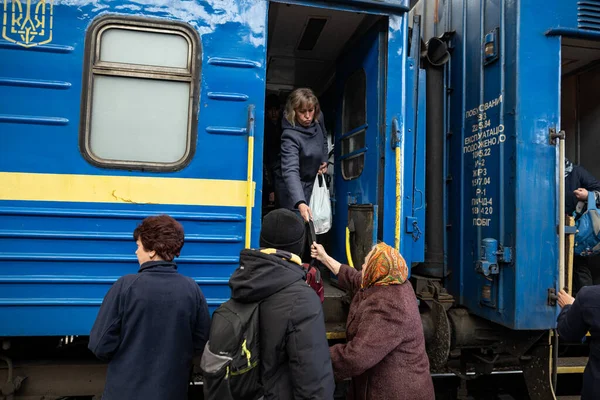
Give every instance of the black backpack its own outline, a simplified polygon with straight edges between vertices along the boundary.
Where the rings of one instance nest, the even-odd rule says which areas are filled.
[[[259,359],[260,355],[259,334],[259,308],[260,302],[252,303],[243,303],[230,299],[214,311],[210,331],[210,339],[205,348],[201,361],[201,368],[204,380],[204,400],[255,400],[263,396],[263,391],[260,376],[260,368]]]

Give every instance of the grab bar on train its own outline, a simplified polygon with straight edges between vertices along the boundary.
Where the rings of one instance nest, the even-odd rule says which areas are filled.
[[[346,227],[346,254],[348,262],[348,265],[353,268],[354,268],[354,266],[351,252],[350,245],[350,228],[348,227]]]
[[[400,240],[402,204],[402,177],[403,175],[401,158],[402,156],[401,149],[402,147],[400,130],[397,118],[393,118],[392,123],[392,139],[391,137],[392,147],[395,152],[396,189],[395,192],[396,196],[395,229],[394,246],[397,251],[400,251]]]
[[[251,104],[248,108],[248,150],[247,181],[246,215],[245,238],[245,248],[250,248],[251,242],[252,211],[254,198],[253,187],[253,171],[254,139],[255,115],[255,106]]]
[[[559,176],[558,180],[559,184],[558,204],[559,202],[559,245],[558,254],[559,258],[558,285],[557,292],[565,288],[565,199],[565,181],[564,177],[565,173],[565,132],[561,130],[557,134],[552,128],[551,133],[551,139],[555,144],[558,140],[559,152],[558,160],[559,164],[558,172]]]

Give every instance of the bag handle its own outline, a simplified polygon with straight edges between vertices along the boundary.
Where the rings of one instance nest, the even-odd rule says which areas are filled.
[[[597,210],[596,202],[596,198],[595,191],[591,190],[588,192],[587,210]]]
[[[312,245],[313,242],[317,242],[316,233],[314,226],[314,224],[312,220],[309,220],[307,223],[309,227],[309,234],[310,244]]]
[[[323,174],[318,173],[317,176],[318,181],[318,185],[319,187],[323,187],[324,183],[324,179]]]
[[[309,238],[310,242],[309,247],[311,247],[313,242],[317,242],[316,233],[314,226],[313,220],[309,220],[307,223],[309,228]],[[309,264],[309,269],[315,265],[316,259],[312,258]]]

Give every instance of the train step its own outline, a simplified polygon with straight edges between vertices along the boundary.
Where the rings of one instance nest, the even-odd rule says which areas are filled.
[[[579,396],[558,396],[557,395],[556,400],[579,400],[582,398]]]
[[[328,339],[333,340],[345,339],[345,326],[349,305],[349,299],[346,292],[332,285],[329,281],[324,279],[324,297],[323,308],[326,326],[327,336]]]
[[[582,374],[588,361],[588,357],[563,357],[558,359],[557,374]]]

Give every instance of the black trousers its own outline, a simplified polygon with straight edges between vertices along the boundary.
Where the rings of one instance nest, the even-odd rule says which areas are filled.
[[[573,288],[572,292],[574,297],[580,289],[585,286],[591,286],[594,284],[592,274],[589,263],[589,257],[574,256],[573,275]]]

